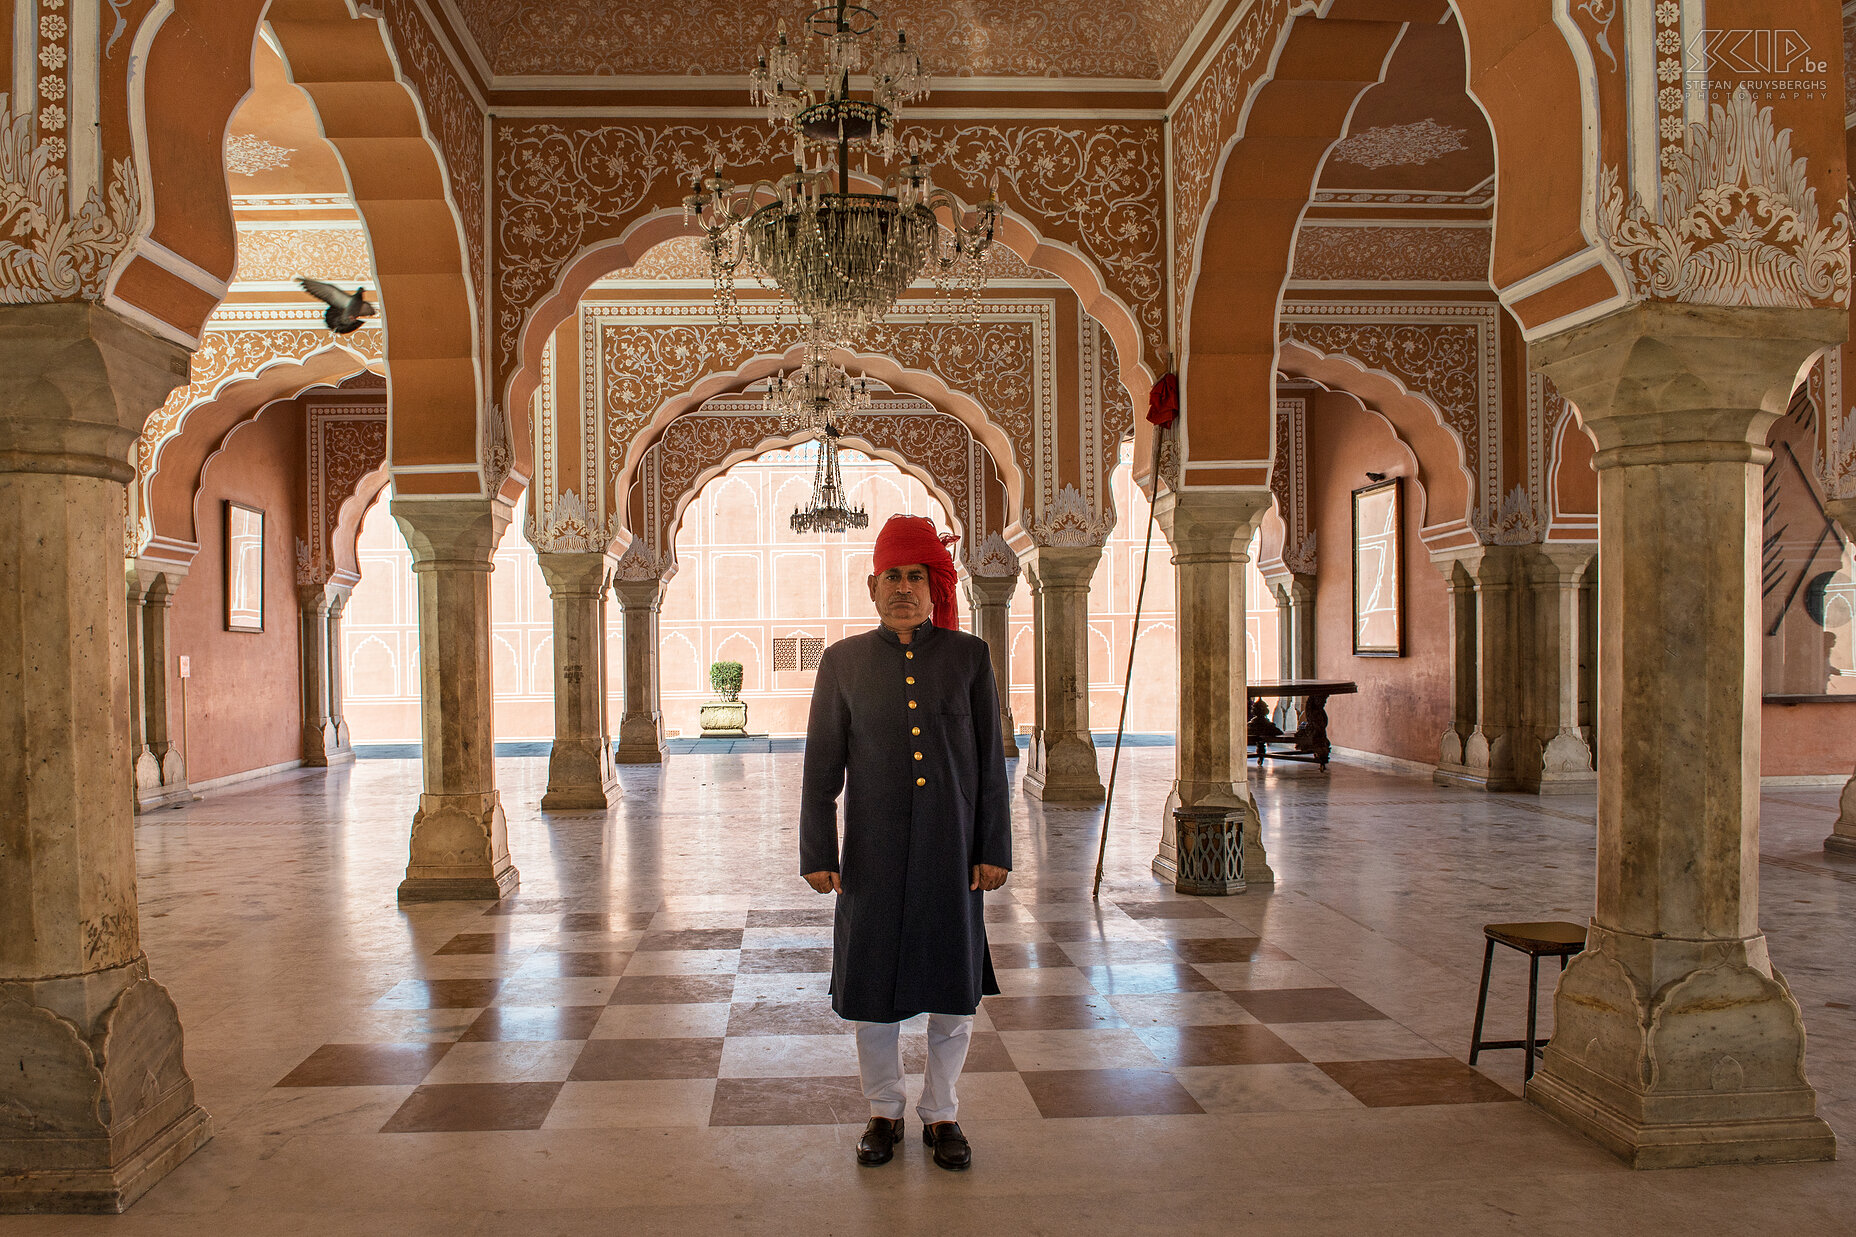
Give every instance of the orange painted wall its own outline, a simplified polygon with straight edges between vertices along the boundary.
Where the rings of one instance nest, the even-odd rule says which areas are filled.
[[[1352,680],[1359,685],[1359,695],[1334,697],[1329,703],[1329,737],[1334,745],[1425,763],[1436,762],[1438,737],[1449,724],[1448,592],[1419,538],[1421,499],[1411,478],[1411,458],[1385,422],[1347,397],[1322,392],[1311,401],[1309,423],[1311,498],[1319,551],[1316,596],[1316,669],[1319,677]],[[1404,657],[1357,657],[1352,653],[1351,491],[1366,484],[1368,470],[1407,478],[1404,484]]]
[[[196,509],[201,545],[190,572],[178,590],[170,618],[170,674],[178,742],[180,705],[176,657],[190,656],[193,674],[186,686],[188,780],[194,783],[294,760],[301,755],[300,633],[295,581],[294,544],[299,532],[295,512],[305,486],[304,429],[299,405],[282,402],[234,432],[223,451],[207,465]],[[247,634],[224,630],[223,502],[229,498],[265,511],[265,631]]]

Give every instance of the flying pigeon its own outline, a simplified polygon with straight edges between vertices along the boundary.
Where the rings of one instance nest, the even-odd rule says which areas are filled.
[[[352,295],[329,283],[309,278],[299,278],[298,283],[311,295],[327,303],[329,307],[325,314],[325,321],[330,330],[337,334],[348,334],[358,329],[365,318],[376,316],[379,311],[375,305],[364,299],[364,288],[357,288]]]

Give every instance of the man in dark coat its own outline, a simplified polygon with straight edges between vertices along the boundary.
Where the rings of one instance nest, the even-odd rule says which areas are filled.
[[[800,832],[801,872],[816,892],[837,894],[831,992],[836,1013],[856,1023],[860,1071],[873,1116],[857,1148],[860,1164],[887,1163],[902,1132],[905,1099],[899,1023],[926,1012],[929,1052],[919,1116],[937,1165],[966,1169],[971,1149],[957,1122],[956,1086],[980,997],[998,992],[984,932],[983,893],[1003,885],[1011,864],[1010,814],[996,691],[987,644],[957,629],[953,559],[931,524],[921,517],[897,516],[878,535],[869,587],[881,626],[828,647],[818,668],[807,733]],[[844,831],[840,851],[837,800],[844,795]]]

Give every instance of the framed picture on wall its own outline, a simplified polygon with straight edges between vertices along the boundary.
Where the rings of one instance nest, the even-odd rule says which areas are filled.
[[[229,500],[224,502],[225,528],[225,626],[227,631],[260,633],[264,630],[264,511]]]
[[[1353,651],[1356,656],[1402,656],[1402,494],[1399,478],[1392,478],[1352,491],[1352,518]]]

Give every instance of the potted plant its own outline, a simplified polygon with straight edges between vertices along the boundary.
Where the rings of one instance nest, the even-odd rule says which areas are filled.
[[[747,706],[739,697],[743,681],[743,665],[735,660],[713,663],[710,669],[710,685],[718,698],[700,705],[699,718],[703,735],[741,736],[746,734]]]

